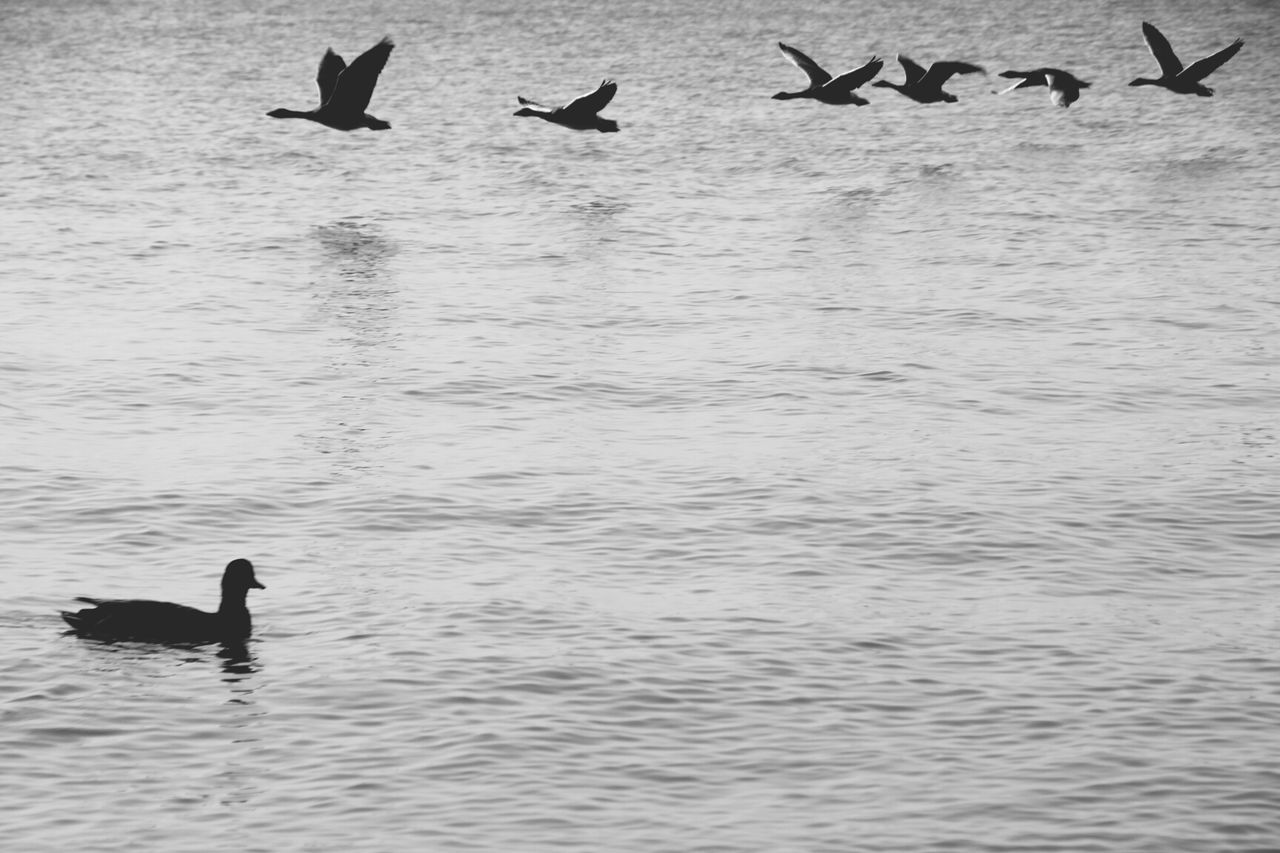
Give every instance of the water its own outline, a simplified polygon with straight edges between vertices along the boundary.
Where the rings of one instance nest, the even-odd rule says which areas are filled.
[[[1271,2],[1016,3],[848,4],[490,3],[119,3],[8,3],[0,68],[7,76],[0,346],[3,406],[0,829],[8,850],[325,851],[1262,851],[1278,843],[1277,545],[1277,230],[1280,31]],[[1060,65],[1095,83],[1069,111],[1053,109],[1044,90],[992,96],[1007,81],[978,75],[952,81],[959,103],[924,107],[878,88],[863,109],[770,100],[802,80],[775,49],[782,38],[837,72],[880,56],[966,60],[992,70]],[[74,595],[147,596],[212,608],[222,565],[248,556],[268,589],[250,596],[258,632],[245,653],[75,640],[55,615]],[[399,42],[370,107],[393,131],[344,134],[262,113],[312,105],[314,67],[329,44],[350,59],[386,33]],[[1209,80],[1219,95],[1203,100],[1124,85],[1155,70],[1138,26],[1154,21],[1188,62],[1244,37],[1245,50]],[[516,93],[555,103],[608,78],[619,79],[618,134],[578,134],[512,115]]]

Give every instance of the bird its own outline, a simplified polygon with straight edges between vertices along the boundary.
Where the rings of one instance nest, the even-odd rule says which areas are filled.
[[[606,78],[595,91],[581,95],[563,106],[548,107],[520,96],[516,97],[522,108],[515,112],[514,116],[535,116],[549,122],[577,130],[596,130],[600,132],[617,132],[619,128],[616,121],[600,117],[597,113],[608,105],[615,96],[617,89],[617,83]]]
[[[257,581],[252,563],[246,559],[234,559],[226,567],[221,584],[221,601],[218,611],[210,613],[175,603],[144,600],[107,600],[85,597],[74,599],[93,606],[76,612],[62,611],[61,616],[76,634],[87,637],[115,640],[135,640],[178,643],[229,642],[241,641],[251,636],[252,626],[246,600],[248,589],[265,589],[264,585]]]
[[[787,59],[808,76],[809,85],[806,89],[796,92],[779,92],[771,97],[779,100],[807,98],[834,105],[865,105],[870,102],[852,92],[879,74],[884,61],[874,56],[864,65],[834,77],[801,51],[778,41],[778,46]]]
[[[316,79],[320,92],[320,105],[313,110],[297,111],[285,108],[279,108],[266,113],[270,117],[307,119],[337,130],[349,131],[361,128],[384,130],[392,128],[389,123],[365,113],[379,77],[395,45],[388,36],[362,54],[349,65],[329,47],[320,62]]]
[[[1090,83],[1077,79],[1070,73],[1057,69],[1044,67],[1029,71],[1016,71],[1012,70],[1001,72],[999,76],[1012,79],[1021,78],[1017,83],[1003,90],[1001,94],[1015,89],[1038,86],[1048,86],[1051,102],[1055,105],[1066,108],[1079,99],[1081,89],[1091,87]]]
[[[1243,47],[1244,41],[1238,38],[1225,48],[1195,62],[1184,68],[1165,37],[1154,25],[1144,21],[1142,27],[1145,41],[1149,50],[1160,66],[1161,76],[1156,79],[1138,77],[1128,85],[1133,86],[1153,85],[1162,87],[1179,94],[1194,94],[1204,97],[1212,96],[1214,90],[1199,82],[1231,59]]]
[[[876,80],[872,86],[892,88],[904,95],[920,103],[955,102],[959,99],[941,88],[954,74],[986,73],[982,67],[968,63],[952,61],[942,61],[933,63],[927,71],[913,60],[899,54],[896,58],[903,68],[906,75],[905,83],[899,84],[884,80]]]

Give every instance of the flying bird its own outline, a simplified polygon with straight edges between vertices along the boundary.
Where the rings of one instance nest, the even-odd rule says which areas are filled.
[[[313,110],[302,111],[280,108],[266,113],[270,117],[307,119],[335,129],[346,131],[362,128],[373,130],[390,130],[390,124],[365,112],[370,101],[379,76],[395,46],[389,37],[384,37],[381,41],[361,55],[349,65],[329,47],[320,63],[316,79],[320,92],[320,105]]]
[[[1052,68],[1040,68],[1030,71],[1016,71],[1012,70],[1001,72],[999,76],[1012,79],[1019,78],[1019,82],[1001,91],[1000,94],[1022,88],[1041,86],[1048,86],[1051,101],[1054,105],[1066,108],[1079,99],[1081,89],[1091,87],[1090,83],[1078,79],[1068,72]]]
[[[982,67],[968,63],[952,61],[942,61],[933,63],[927,71],[913,60],[899,54],[897,58],[907,76],[903,84],[899,84],[884,80],[876,80],[872,86],[892,88],[904,95],[920,103],[954,102],[958,100],[956,96],[943,90],[942,86],[955,74],[986,73]]]
[[[532,116],[576,130],[596,130],[600,132],[617,132],[619,128],[615,120],[600,117],[597,113],[608,105],[616,94],[617,86],[616,82],[606,79],[592,92],[582,95],[562,106],[548,107],[520,96],[516,96],[522,108],[515,112],[514,116]]]
[[[1194,94],[1204,97],[1213,96],[1213,90],[1199,82],[1231,59],[1243,47],[1244,41],[1238,38],[1228,46],[1217,52],[1199,60],[1184,68],[1165,37],[1156,27],[1144,21],[1142,27],[1144,38],[1149,50],[1160,66],[1161,76],[1156,79],[1138,77],[1129,86],[1153,85],[1162,87],[1179,94]]]
[[[879,73],[884,61],[874,56],[864,65],[834,77],[801,51],[778,41],[778,46],[787,59],[808,76],[809,85],[805,90],[794,92],[778,92],[772,99],[790,99],[807,98],[834,105],[865,105],[870,102],[852,92],[867,83]]]

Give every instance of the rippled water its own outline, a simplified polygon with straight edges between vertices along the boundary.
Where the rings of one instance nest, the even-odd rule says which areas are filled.
[[[376,851],[1265,851],[1279,844],[1280,723],[1277,324],[1280,33],[1273,2],[993,3],[819,5],[619,3],[94,3],[8,3],[0,68],[10,81],[1,183],[0,367],[4,380],[0,507],[8,565],[0,577],[0,836],[5,850]],[[212,608],[222,565],[248,556],[268,588],[250,597],[258,633],[245,651],[97,643],[65,636],[56,613],[76,595],[148,596]],[[774,46],[782,38],[840,72],[875,54],[976,61],[994,73],[953,80],[959,104],[922,106],[879,88],[859,110],[769,99],[801,81]],[[399,42],[370,107],[393,131],[347,134],[262,116],[274,106],[310,107],[315,64],[328,44],[350,59],[387,32]],[[1138,26],[1153,20],[1188,61],[1245,38],[1206,100],[1124,85],[1155,70]],[[608,77],[618,79],[617,135],[580,134],[513,116],[516,93],[554,103]],[[1069,111],[1052,108],[1044,91],[993,96],[999,69],[1060,65],[1095,83]]]

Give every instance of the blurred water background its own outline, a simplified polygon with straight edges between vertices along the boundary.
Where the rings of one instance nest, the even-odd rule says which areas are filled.
[[[20,0],[3,4],[5,145],[0,154],[0,450],[0,720],[0,832],[6,851],[616,851],[620,853],[1275,851],[1280,844],[1280,518],[1278,275],[1280,271],[1280,12],[1273,1],[898,2],[313,2]],[[78,594],[169,599],[212,609],[223,564],[250,557],[267,589],[250,597],[258,632],[245,655],[64,637],[56,612]],[[769,98],[803,82],[775,45],[793,43],[837,74],[870,58],[960,59],[989,69],[951,82],[958,104],[922,106],[881,88],[859,109]],[[315,67],[328,45],[351,60],[386,33],[398,42],[369,109],[394,130],[350,133],[263,117],[271,107],[311,108]],[[1154,71],[1140,21],[1156,23],[1188,63],[1243,36],[1245,50],[1210,78],[1211,100],[1125,85]],[[577,133],[512,114],[517,94],[562,103],[607,77],[618,79],[617,134]],[[1069,111],[1053,108],[1044,89],[995,96],[1001,69],[1059,66],[1094,84]]]

